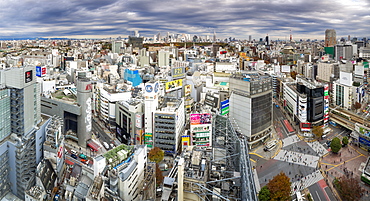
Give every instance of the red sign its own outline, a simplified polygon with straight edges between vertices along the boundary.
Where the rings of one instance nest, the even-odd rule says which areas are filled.
[[[58,158],[62,158],[63,152],[63,147],[59,147],[58,153],[57,154]]]
[[[44,67],[40,70],[42,70],[42,75],[45,75],[46,73],[46,68]]]
[[[90,84],[86,85],[85,91],[86,90],[92,90],[92,84]]]

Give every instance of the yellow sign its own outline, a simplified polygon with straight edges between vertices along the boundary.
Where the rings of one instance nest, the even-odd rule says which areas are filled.
[[[185,85],[185,88],[184,93],[185,97],[190,95],[191,93],[191,85]]]
[[[165,88],[166,92],[168,92],[178,89],[182,88],[182,85],[183,79],[178,79],[180,80],[176,80],[168,82],[165,83]]]

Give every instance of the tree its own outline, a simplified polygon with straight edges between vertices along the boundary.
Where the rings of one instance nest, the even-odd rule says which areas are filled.
[[[357,109],[356,110],[361,108],[362,104],[361,106],[361,103],[357,102],[355,102],[353,106],[355,108],[353,109]]]
[[[283,172],[281,172],[277,175],[271,180],[269,182],[267,185],[268,189],[270,192],[270,196],[271,200],[287,200],[290,198],[291,186],[290,178]]]
[[[331,146],[331,151],[334,153],[338,153],[340,150],[342,146],[341,147],[341,142],[339,138],[337,137],[336,137],[331,141],[330,148]]]
[[[314,133],[319,139],[323,134],[323,130],[322,126],[314,126],[312,129],[312,133]]]
[[[359,185],[359,181],[358,180],[351,177],[342,176],[334,182],[336,188],[337,188],[342,199],[343,200],[351,201],[360,200],[364,191],[364,189]]]
[[[162,161],[164,157],[164,153],[163,150],[162,150],[158,147],[154,147],[153,150],[152,148],[148,154],[148,156],[149,160],[154,162],[158,164],[158,163]]]
[[[291,71],[290,73],[291,77],[295,80],[297,75],[297,72],[295,71]]]
[[[262,201],[269,201],[271,199],[270,196],[270,192],[267,186],[263,186],[265,187],[262,187],[258,195],[259,200]]]
[[[342,138],[342,143],[343,145],[347,145],[349,143],[348,138],[347,136],[346,136]]]
[[[163,183],[164,177],[162,171],[161,172],[160,168],[158,164],[156,164],[156,182],[157,186],[158,186]]]

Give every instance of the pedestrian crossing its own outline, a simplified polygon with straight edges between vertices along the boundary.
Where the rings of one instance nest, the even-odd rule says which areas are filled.
[[[291,136],[290,136],[282,140],[282,147],[285,147],[295,143],[301,140],[299,138],[297,135],[293,135]]]
[[[298,181],[296,181],[291,184],[291,188],[292,192],[293,193],[297,192],[309,187],[323,179],[325,179],[324,178],[319,170],[316,170],[316,171],[310,174],[303,177]]]
[[[307,143],[320,157],[328,153],[328,151],[323,145],[316,141],[312,142],[307,142]]]
[[[319,158],[318,156],[315,156],[307,154],[300,153],[298,152],[290,151],[282,149],[274,158],[276,160],[278,160],[295,164],[302,165],[315,168],[317,167],[317,165]]]

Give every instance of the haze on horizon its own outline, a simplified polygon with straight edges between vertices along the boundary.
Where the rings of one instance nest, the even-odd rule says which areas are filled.
[[[256,39],[269,35],[272,40],[278,39],[283,40],[288,39],[291,31],[294,40],[303,39],[324,39],[325,29],[335,29],[338,38],[350,36],[355,37],[367,37],[370,24],[370,14],[368,10],[370,6],[370,0],[313,0],[309,1],[297,0],[203,0],[200,1],[176,0],[167,2],[160,0],[81,0],[77,1],[67,0],[58,1],[38,0],[25,1],[21,0],[8,1],[0,0],[1,4],[0,11],[2,22],[0,29],[0,38],[13,38],[36,37],[90,38],[125,37],[132,34],[134,30],[138,30],[142,36],[149,37],[159,33],[163,36],[170,32],[171,34],[182,33],[205,36],[206,35],[212,36],[215,30],[218,38],[234,37],[238,39],[248,39],[249,34]]]

